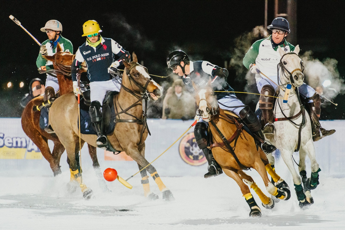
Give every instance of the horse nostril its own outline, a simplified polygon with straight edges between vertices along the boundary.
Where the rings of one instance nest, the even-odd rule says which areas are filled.
[[[298,79],[298,75],[295,75],[294,78],[297,82]]]
[[[152,92],[157,96],[161,96],[161,91],[158,89],[156,89]]]

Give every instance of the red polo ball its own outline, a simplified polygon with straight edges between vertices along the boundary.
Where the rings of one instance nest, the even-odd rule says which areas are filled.
[[[117,178],[117,174],[118,175],[116,170],[112,168],[106,168],[108,169],[104,170],[103,177],[104,175],[105,180],[109,181],[109,182],[113,181]]]

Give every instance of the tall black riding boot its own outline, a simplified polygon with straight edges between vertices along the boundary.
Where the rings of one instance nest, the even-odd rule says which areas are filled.
[[[99,102],[97,101],[93,101],[89,109],[89,114],[93,125],[98,137],[96,141],[97,146],[100,148],[105,148],[105,147],[107,143],[107,139],[103,132],[103,124],[102,117],[101,106]]]
[[[267,154],[271,153],[276,150],[275,146],[265,141],[265,138],[261,130],[261,125],[257,117],[254,112],[252,112],[249,106],[247,106],[241,110],[239,114],[243,122],[250,130],[254,135],[256,142],[259,143],[263,151]]]
[[[274,97],[275,92],[274,88],[270,85],[264,85],[261,90],[259,102],[259,107],[262,112],[262,116],[264,123],[264,125],[263,132],[266,138],[271,139],[274,137],[273,113]]]
[[[202,150],[207,160],[209,165],[208,170],[208,174],[207,172],[204,176],[204,178],[207,178],[219,175],[223,173],[222,169],[219,165],[215,160],[212,154],[212,151],[207,148],[202,149]]]
[[[208,131],[207,126],[206,124],[202,122],[198,122],[195,126],[194,133],[196,140],[197,143],[199,147],[203,152],[209,164],[208,170],[209,172],[204,175],[204,178],[208,178],[214,176],[216,176],[222,173],[222,170],[218,163],[217,163],[213,157],[211,150],[207,149],[208,143]]]

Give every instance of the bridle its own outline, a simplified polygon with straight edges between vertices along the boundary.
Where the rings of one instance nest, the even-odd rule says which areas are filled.
[[[297,127],[298,127],[299,131],[298,143],[296,148],[294,152],[299,151],[301,142],[301,134],[302,128],[305,124],[306,123],[305,114],[305,109],[301,101],[299,91],[297,87],[293,87],[294,90],[298,99],[300,106],[300,112],[290,117],[287,117],[283,111],[279,99],[277,102],[278,105],[280,110],[284,117],[285,118],[275,118],[275,121],[282,121],[287,120]],[[279,64],[277,66],[277,75],[279,86],[290,84],[294,85],[295,82],[293,78],[293,73],[297,71],[300,71],[303,75],[304,67],[302,60],[300,62],[301,68],[296,68],[292,71],[291,72],[287,70],[282,61],[285,55],[299,55],[293,52],[291,52],[283,55],[280,60]],[[280,82],[279,73],[280,73],[279,68],[283,69],[283,73],[288,73],[288,77],[284,74],[285,79],[290,80],[290,82],[283,84],[279,84],[282,82]],[[301,114],[302,116],[302,120],[300,124],[298,124],[292,120],[298,118]],[[285,89],[286,91],[286,87],[284,87]]]
[[[118,97],[115,98],[115,102],[119,107],[121,111],[118,111],[117,106],[113,106],[115,107],[115,113],[116,115],[115,122],[132,123],[136,123],[140,125],[143,125],[140,134],[140,139],[139,143],[141,143],[143,134],[146,128],[151,136],[150,130],[148,129],[147,120],[147,110],[148,92],[147,88],[152,79],[153,78],[150,78],[146,81],[144,85],[142,85],[134,79],[132,75],[130,74],[131,70],[137,66],[142,66],[138,63],[131,63],[129,69],[126,69],[126,74],[128,77],[131,87],[131,89],[125,86],[124,86],[122,82],[118,82],[120,83],[122,88],[137,99],[133,104],[126,108],[122,108],[119,102]],[[137,118],[136,116],[129,113],[127,112],[131,109],[137,106],[141,106],[143,107],[142,116],[141,118]],[[120,114],[125,114],[131,117],[133,118],[131,119],[122,119],[120,118]],[[133,86],[132,82],[133,83],[140,89],[139,93],[133,90]]]
[[[71,66],[69,65],[65,65],[58,63],[57,64],[56,57],[57,52],[54,56],[54,62],[57,68],[58,69],[52,69],[44,71],[39,71],[40,74],[48,73],[53,76],[56,77],[58,76],[54,75],[58,73],[70,78],[71,78]],[[75,57],[75,55],[72,55],[72,61]]]
[[[281,85],[285,85],[284,84],[280,84],[281,83],[279,73],[280,73],[279,69],[280,67],[283,71],[284,75],[283,75],[285,78],[290,80],[291,84],[295,85],[295,82],[293,78],[293,73],[297,71],[300,71],[303,75],[304,67],[302,59],[300,62],[301,68],[296,68],[290,72],[290,71],[286,69],[282,60],[287,55],[299,55],[294,52],[288,52],[290,53],[285,53],[281,58],[277,66],[277,82]],[[288,75],[287,77],[285,73],[289,74]]]

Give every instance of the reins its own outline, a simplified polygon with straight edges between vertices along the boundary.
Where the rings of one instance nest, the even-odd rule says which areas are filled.
[[[296,114],[290,117],[287,117],[283,111],[279,99],[277,102],[278,105],[280,110],[284,117],[285,118],[275,118],[275,121],[283,121],[287,120],[297,127],[298,127],[298,143],[296,149],[294,150],[295,152],[299,151],[301,143],[301,133],[302,129],[306,122],[305,115],[305,109],[302,103],[301,102],[298,88],[294,87],[294,90],[298,99],[300,106],[300,111]],[[292,74],[296,71],[300,70],[299,71],[303,72],[304,69],[301,61],[301,67],[303,68],[297,68],[292,71],[291,72],[287,70],[282,62],[284,56],[292,54],[297,55],[296,53],[292,52],[291,53],[287,53],[282,56],[278,65],[277,66],[277,80],[279,84],[281,83],[280,76],[280,72],[279,70],[281,69],[285,78],[286,79],[291,81],[289,82],[293,85],[294,81]],[[302,120],[300,124],[298,124],[292,120],[298,118],[301,114],[302,116]],[[286,85],[290,83],[285,83],[287,84],[281,84],[280,86]],[[289,76],[286,76],[285,73],[289,73]]]
[[[136,123],[143,126],[140,132],[140,139],[139,143],[141,143],[143,134],[146,128],[151,136],[147,123],[147,102],[148,98],[147,91],[147,87],[150,82],[152,79],[148,79],[144,85],[144,86],[141,85],[131,76],[130,71],[134,68],[140,64],[136,63],[135,65],[132,65],[130,69],[126,71],[125,75],[126,74],[129,80],[131,87],[131,89],[125,86],[124,86],[122,82],[120,82],[122,88],[131,95],[138,99],[138,100],[126,108],[124,109],[121,105],[117,96],[116,99],[115,104],[116,104],[120,107],[121,111],[118,111],[117,106],[115,106],[115,113],[116,115],[115,122],[132,123]],[[142,118],[138,118],[134,115],[127,112],[130,110],[130,109],[140,105],[143,107]],[[140,90],[144,93],[138,93],[133,90],[133,86],[132,81]],[[120,114],[125,114],[133,118],[134,119],[122,119],[120,118]],[[144,103],[145,105],[142,104]]]

